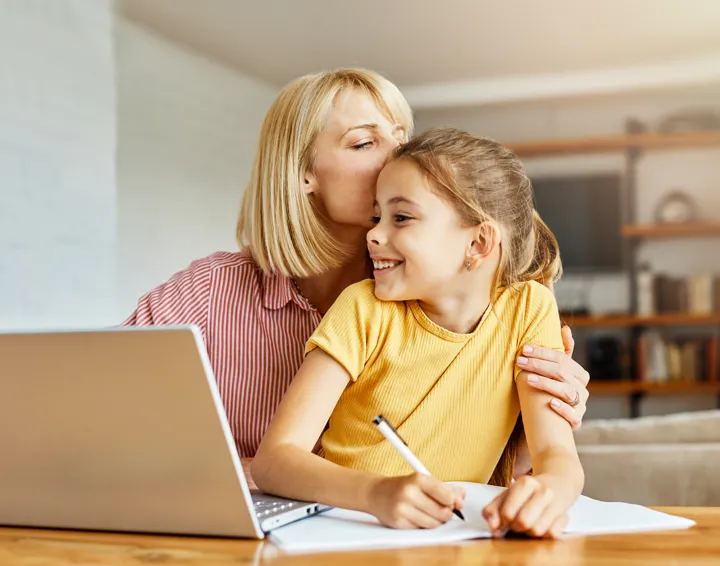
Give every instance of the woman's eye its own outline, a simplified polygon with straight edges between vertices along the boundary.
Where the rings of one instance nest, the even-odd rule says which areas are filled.
[[[363,142],[359,144],[352,146],[354,149],[358,150],[362,150],[367,148],[371,146],[375,142],[371,141],[366,141],[368,142]]]

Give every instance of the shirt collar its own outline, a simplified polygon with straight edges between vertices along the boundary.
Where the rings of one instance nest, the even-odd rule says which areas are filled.
[[[262,284],[263,290],[262,299],[262,303],[265,308],[273,310],[277,310],[283,308],[291,301],[304,310],[311,311],[315,311],[315,308],[303,297],[299,293],[293,282],[289,277],[276,273],[265,273],[261,271]]]

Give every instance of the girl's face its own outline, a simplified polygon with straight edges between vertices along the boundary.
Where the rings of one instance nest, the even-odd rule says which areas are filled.
[[[370,226],[369,220],[372,214],[376,186],[379,174],[394,149],[405,140],[406,132],[402,126],[389,120],[368,93],[352,88],[341,93],[336,100],[325,128],[318,136],[315,143],[312,171],[308,172],[306,190],[313,195],[315,205],[326,220],[337,227],[361,227],[366,231]]]
[[[401,159],[390,162],[384,169],[378,179],[374,221],[375,226],[367,235],[368,248],[374,264],[375,294],[380,300],[418,300],[430,303],[459,289],[466,272],[464,264],[468,250],[472,247],[476,228],[464,226],[454,207],[434,192],[422,171],[411,159]]]

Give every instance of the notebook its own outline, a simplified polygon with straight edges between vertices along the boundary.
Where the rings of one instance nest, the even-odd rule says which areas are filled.
[[[373,515],[342,509],[334,509],[318,516],[277,529],[270,534],[271,540],[283,550],[290,553],[364,549],[443,544],[478,538],[489,538],[491,534],[481,514],[483,508],[504,488],[473,483],[456,482],[466,490],[466,499],[463,511],[466,521],[454,517],[447,523],[433,530],[400,530],[383,527]],[[659,530],[685,529],[695,525],[694,521],[656,511],[635,504],[603,502],[582,496],[569,511],[569,521],[564,534],[573,535],[609,534]]]

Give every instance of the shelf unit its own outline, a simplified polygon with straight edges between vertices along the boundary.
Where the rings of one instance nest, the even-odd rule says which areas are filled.
[[[528,158],[596,153],[607,153],[625,151],[662,150],[720,146],[720,132],[690,132],[675,134],[647,133],[634,133],[583,138],[552,140],[544,140],[505,144],[520,157],[524,159]]]
[[[720,236],[720,222],[716,221],[701,221],[697,222],[672,225],[645,224],[633,225],[627,225],[622,227],[621,232],[622,236],[629,238],[663,239],[693,237]]]
[[[661,314],[653,316],[636,316],[638,301],[637,278],[637,250],[643,240],[691,237],[720,237],[720,221],[706,221],[674,225],[636,224],[636,178],[638,162],[645,152],[720,146],[720,131],[666,134],[640,132],[636,123],[629,121],[626,134],[592,137],[575,139],[541,140],[507,144],[521,159],[604,153],[623,153],[625,157],[622,234],[624,243],[623,255],[630,282],[630,314],[578,317],[566,316],[564,321],[573,328],[624,327],[631,332],[631,375],[638,376],[638,361],[634,353],[642,328],[654,326],[710,325],[716,328],[720,327],[720,312],[704,316],[684,314]],[[588,388],[593,394],[610,395],[628,395],[631,401],[631,416],[639,415],[639,404],[643,395],[652,394],[678,395],[683,394],[720,394],[720,382],[714,381],[715,371],[711,371],[704,382],[676,381],[665,383],[646,382],[636,378],[631,381],[603,380],[601,376],[594,376]]]
[[[720,393],[720,382],[713,382],[703,383],[678,381],[661,384],[644,382],[630,381],[604,381],[599,379],[588,384],[588,389],[592,394],[613,395],[644,394],[663,394],[667,395],[690,394],[716,394]]]
[[[650,316],[642,316],[627,314],[600,316],[565,316],[563,321],[573,328],[595,328],[645,326],[674,326],[697,325],[720,325],[720,313],[703,316],[684,314],[661,314]]]

